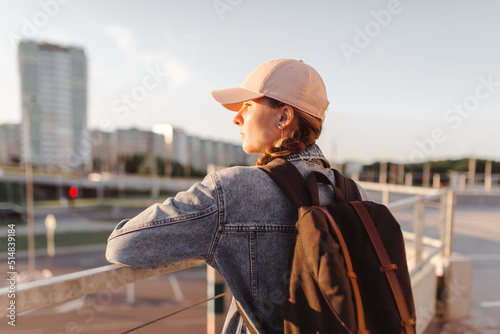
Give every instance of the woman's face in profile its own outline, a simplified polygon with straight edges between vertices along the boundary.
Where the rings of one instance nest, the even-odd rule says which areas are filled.
[[[271,145],[280,138],[281,130],[276,126],[279,122],[279,113],[267,104],[267,98],[261,98],[244,102],[241,108],[233,119],[233,123],[239,126],[243,142],[242,147],[245,152],[251,154],[263,154],[265,147]]]

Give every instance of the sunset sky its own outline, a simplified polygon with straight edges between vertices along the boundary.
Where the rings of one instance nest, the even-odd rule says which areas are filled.
[[[474,156],[478,158],[500,160],[500,2],[483,0],[472,1],[458,0],[431,1],[427,0],[375,1],[327,0],[319,1],[209,0],[173,1],[21,0],[0,2],[0,122],[21,122],[20,89],[17,59],[17,39],[24,37],[63,45],[83,47],[88,59],[88,126],[108,131],[118,128],[150,129],[153,124],[168,123],[183,128],[188,134],[240,143],[239,129],[231,123],[233,114],[216,103],[209,94],[211,90],[238,86],[255,66],[274,58],[300,58],[315,68],[324,78],[330,101],[320,145],[327,157],[341,162],[352,160],[363,162],[386,160],[404,163]],[[147,94],[139,98],[136,93],[146,87]]]

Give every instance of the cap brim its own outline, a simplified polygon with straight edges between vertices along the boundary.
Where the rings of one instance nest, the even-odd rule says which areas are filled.
[[[240,87],[231,88],[211,91],[212,96],[215,100],[221,104],[226,108],[233,111],[239,111],[241,108],[243,102],[259,98],[264,96],[264,94],[257,92]]]

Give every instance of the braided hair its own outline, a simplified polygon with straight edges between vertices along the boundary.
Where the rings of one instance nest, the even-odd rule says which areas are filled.
[[[286,137],[278,139],[275,143],[266,147],[262,156],[257,160],[256,165],[261,166],[266,164],[277,158],[285,158],[293,154],[301,152],[311,145],[313,145],[321,133],[322,129],[322,120],[294,107],[289,105],[293,110],[295,115],[298,119],[298,127]],[[275,109],[278,109],[287,105],[280,101],[271,98],[267,98],[271,107]]]

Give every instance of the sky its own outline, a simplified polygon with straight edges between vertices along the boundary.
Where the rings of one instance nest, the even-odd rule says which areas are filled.
[[[241,143],[238,127],[232,124],[233,114],[213,101],[210,90],[239,86],[253,69],[265,61],[277,58],[301,59],[319,72],[325,82],[330,103],[319,144],[326,156],[337,162],[356,161],[367,163],[378,161],[405,163],[468,157],[500,161],[500,2],[495,0],[383,0],[312,0],[308,1],[276,0],[140,0],[64,0],[14,1],[0,0],[0,123],[20,123],[21,116],[17,43],[22,38],[84,48],[88,61],[88,128],[109,131],[118,128],[151,129],[152,124],[171,123],[192,135],[236,143]]]

